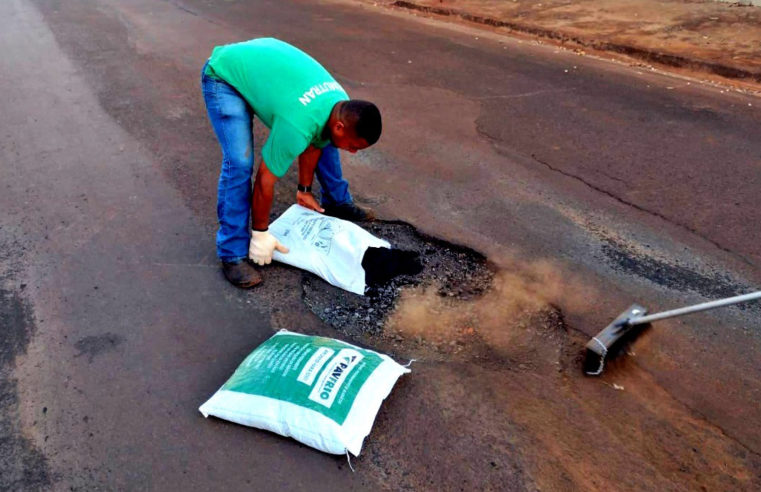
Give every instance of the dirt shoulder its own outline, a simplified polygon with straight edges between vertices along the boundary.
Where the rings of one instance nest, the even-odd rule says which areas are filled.
[[[735,84],[758,90],[761,84],[761,7],[732,3],[695,0],[542,0],[538,2],[534,0],[390,0],[382,2],[372,1],[376,5],[425,13],[512,32],[536,36],[582,52],[586,50],[624,55],[646,63],[673,69],[688,70],[724,78]]]

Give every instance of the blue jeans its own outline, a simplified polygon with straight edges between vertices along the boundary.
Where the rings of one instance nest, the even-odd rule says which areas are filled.
[[[201,84],[209,118],[221,147],[223,156],[218,187],[217,211],[219,226],[216,236],[217,255],[221,261],[234,261],[248,257],[252,196],[252,178],[254,170],[253,111],[243,97],[231,86],[225,82],[205,74],[206,68],[205,64],[201,74]],[[331,144],[323,149],[316,171],[322,190],[322,205],[339,205],[353,202],[348,189],[348,182],[343,179],[338,149]]]

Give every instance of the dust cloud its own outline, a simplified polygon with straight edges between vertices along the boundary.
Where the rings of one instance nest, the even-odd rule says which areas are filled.
[[[536,261],[524,263],[511,261],[496,273],[492,285],[484,295],[476,299],[466,300],[441,295],[435,286],[413,288],[403,292],[395,310],[386,324],[386,332],[439,345],[464,345],[470,340],[478,340],[509,356],[529,350],[536,345],[536,336],[545,337],[551,332],[564,329],[562,309],[582,313],[589,299],[596,295],[592,290],[551,262],[547,261]]]

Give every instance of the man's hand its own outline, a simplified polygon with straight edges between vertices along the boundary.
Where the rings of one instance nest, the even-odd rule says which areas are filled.
[[[325,211],[319,204],[312,194],[313,193],[308,192],[304,192],[298,191],[296,197],[297,204],[306,208],[322,213]]]
[[[276,250],[285,254],[289,252],[289,249],[283,245],[268,231],[258,231],[252,230],[252,234],[249,247],[249,256],[254,262],[260,266],[271,263],[273,252]]]

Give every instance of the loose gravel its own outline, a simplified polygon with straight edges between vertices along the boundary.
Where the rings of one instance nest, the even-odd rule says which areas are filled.
[[[381,335],[387,317],[393,310],[402,290],[411,286],[435,287],[440,296],[467,300],[481,296],[491,285],[495,271],[483,255],[471,249],[422,234],[409,224],[398,221],[377,221],[360,225],[371,233],[388,241],[396,248],[418,252],[424,268],[417,276],[399,276],[383,286],[369,289],[363,297],[332,286],[311,273],[304,273],[302,278],[303,300],[314,314],[337,330],[348,335]]]

